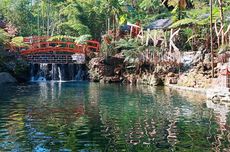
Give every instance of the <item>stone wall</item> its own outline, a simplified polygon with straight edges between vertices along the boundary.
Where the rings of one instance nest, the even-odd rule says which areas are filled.
[[[89,67],[89,77],[91,81],[98,82],[112,83],[115,82],[122,82],[122,81],[124,78],[122,74],[123,72],[123,58],[118,58],[114,57],[108,58],[106,59],[102,57],[97,57],[99,58],[94,58],[90,60],[88,67]]]

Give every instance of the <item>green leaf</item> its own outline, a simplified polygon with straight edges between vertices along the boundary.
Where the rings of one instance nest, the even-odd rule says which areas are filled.
[[[14,37],[13,39],[12,37],[11,44],[13,44],[14,46],[21,47],[26,47],[30,45],[24,43],[23,38],[24,37]]]
[[[177,28],[183,26],[184,26],[187,25],[185,26],[192,24],[196,24],[197,20],[196,19],[186,18],[184,19],[179,20],[172,24],[169,28]]]

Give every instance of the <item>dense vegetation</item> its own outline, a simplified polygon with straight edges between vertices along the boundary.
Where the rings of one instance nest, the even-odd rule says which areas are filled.
[[[96,38],[100,38],[101,34],[105,33],[106,29],[118,26],[128,21],[133,23],[138,19],[145,24],[156,19],[169,17],[173,17],[174,21],[181,19],[191,19],[189,20],[184,20],[180,25],[190,22],[195,19],[209,13],[209,4],[208,0],[198,1],[200,0],[180,0],[178,3],[178,0],[131,0],[127,1],[121,0],[66,0],[19,0],[15,1],[11,0],[1,0],[0,11],[0,18],[16,27],[18,32],[17,34],[22,36],[35,35],[64,35],[78,36],[84,34],[91,34]],[[225,12],[220,16],[228,16],[227,12],[229,9],[230,0],[225,0],[221,5],[216,1],[214,2],[214,15],[219,13],[219,10]]]
[[[175,24],[172,26],[175,27],[191,24],[195,24],[201,26],[201,29],[197,29],[196,33],[202,38],[202,34],[207,33],[209,28],[206,26],[209,22],[209,0],[161,0],[163,1],[155,0],[130,0],[126,1],[122,0],[66,0],[19,0],[15,1],[11,0],[1,0],[0,11],[0,19],[6,22],[17,29],[16,34],[21,36],[40,35],[64,35],[79,36],[85,34],[91,34],[95,39],[100,39],[102,34],[106,33],[107,29],[115,28],[127,22],[135,23],[136,20],[140,20],[142,24],[147,25],[153,20],[161,18],[172,18]],[[228,22],[229,18],[228,18],[230,7],[230,0],[221,1],[214,1],[214,12],[213,10],[214,21],[219,18],[221,22]],[[191,30],[185,30],[184,33],[191,37]],[[227,28],[227,26],[223,28]]]

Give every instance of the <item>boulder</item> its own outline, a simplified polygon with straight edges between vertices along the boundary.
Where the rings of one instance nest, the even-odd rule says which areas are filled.
[[[144,73],[141,77],[136,78],[136,82],[139,84],[143,84],[147,85],[156,86],[162,85],[164,84],[162,78],[163,80],[163,76],[158,76],[156,73],[152,74],[148,73]]]
[[[127,79],[127,82],[131,84],[136,84],[137,80],[136,76],[133,74],[129,74],[126,79]]]
[[[165,77],[165,85],[172,84],[177,84],[177,78],[175,77]]]
[[[0,75],[0,84],[7,83],[16,83],[17,81],[15,78],[8,73],[6,72],[1,72]]]
[[[167,75],[167,77],[175,77],[175,73],[171,72],[170,71]]]

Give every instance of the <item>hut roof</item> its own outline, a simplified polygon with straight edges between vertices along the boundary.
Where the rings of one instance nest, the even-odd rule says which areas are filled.
[[[169,27],[173,22],[172,20],[168,18],[169,19],[159,19],[152,22],[148,25],[145,27],[144,28],[145,30],[148,29],[152,30],[157,29],[165,29]]]

